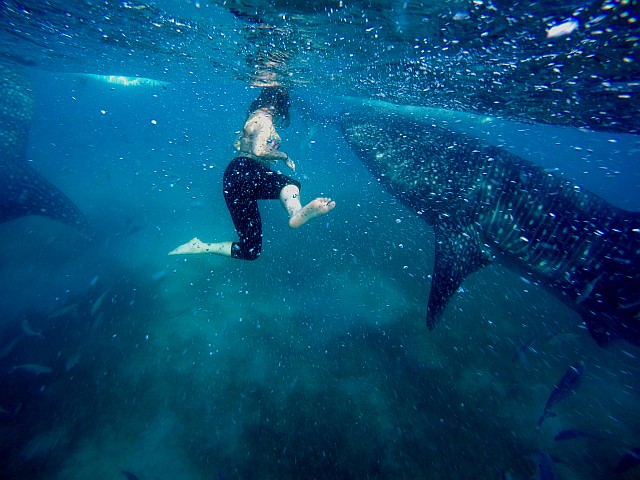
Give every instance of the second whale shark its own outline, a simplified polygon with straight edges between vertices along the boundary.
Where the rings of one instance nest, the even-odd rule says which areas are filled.
[[[557,172],[550,172],[506,150],[485,143],[447,127],[446,123],[421,122],[414,114],[405,114],[399,109],[368,106],[353,109],[342,118],[342,128],[348,143],[385,188],[435,228],[435,262],[426,318],[428,328],[435,328],[450,299],[467,276],[488,265],[497,257],[549,289],[580,314],[594,339],[602,346],[614,337],[640,345],[640,214],[623,210],[614,206]]]
[[[92,233],[84,215],[79,209],[64,193],[28,164],[26,158],[29,130],[33,113],[33,93],[27,77],[19,67],[0,62],[0,136],[0,223],[29,215],[44,216],[71,226],[75,228],[88,238]]]

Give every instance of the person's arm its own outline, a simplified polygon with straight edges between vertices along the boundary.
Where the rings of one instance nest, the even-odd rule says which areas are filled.
[[[288,158],[287,154],[269,145],[269,140],[271,133],[270,124],[256,127],[252,139],[252,153],[257,157],[264,158],[270,160],[282,160],[286,161]]]
[[[287,157],[288,158],[284,160],[285,165],[291,169],[293,171],[295,171],[295,167],[296,167],[295,163],[291,158]]]

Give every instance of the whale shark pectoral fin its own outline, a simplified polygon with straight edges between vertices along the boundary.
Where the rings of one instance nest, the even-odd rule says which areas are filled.
[[[78,208],[64,193],[39,173],[25,163],[13,163],[5,166],[0,175],[0,223],[28,215],[43,216],[66,224],[75,228],[86,237],[91,237],[91,232],[84,214]]]
[[[429,329],[434,329],[450,299],[460,286],[466,277],[485,266],[491,263],[493,258],[487,246],[483,244],[477,231],[472,225],[453,225],[449,223],[435,225],[435,262],[431,288],[427,309],[427,316],[426,321]]]

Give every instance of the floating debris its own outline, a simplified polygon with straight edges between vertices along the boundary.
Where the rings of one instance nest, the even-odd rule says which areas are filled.
[[[563,23],[550,28],[547,32],[547,38],[555,38],[568,35],[578,28],[579,24],[577,21],[572,19],[567,21]]]

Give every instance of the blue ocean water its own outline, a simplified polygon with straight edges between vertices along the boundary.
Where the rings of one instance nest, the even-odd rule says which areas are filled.
[[[382,188],[345,143],[338,121],[347,108],[339,99],[342,87],[330,92],[312,80],[348,74],[328,69],[326,55],[310,53],[299,72],[292,72],[292,123],[281,131],[284,149],[296,162],[304,199],[330,195],[338,205],[331,213],[297,231],[287,228],[285,214],[276,202],[261,203],[265,246],[258,262],[242,262],[216,257],[168,257],[167,252],[196,235],[206,241],[231,240],[235,234],[221,192],[221,179],[249,105],[259,91],[247,79],[247,60],[238,56],[259,40],[242,33],[243,18],[216,4],[168,1],[149,5],[129,3],[55,2],[29,5],[24,37],[2,32],[5,45],[13,45],[12,62],[26,71],[35,98],[26,161],[73,200],[96,232],[91,242],[66,225],[43,217],[28,216],[0,224],[0,466],[2,478],[127,478],[123,471],[144,479],[267,478],[532,478],[539,450],[549,452],[557,475],[565,479],[610,479],[620,456],[640,442],[638,347],[623,343],[600,349],[582,326],[580,316],[538,286],[498,263],[471,275],[450,304],[441,326],[429,332],[424,323],[435,244],[431,228]],[[638,134],[516,122],[501,118],[494,128],[478,133],[550,169],[559,168],[620,207],[638,211]],[[581,360],[586,364],[581,389],[562,402],[538,430],[535,425],[554,386],[568,367]],[[80,76],[84,73],[138,76],[169,82],[167,86],[123,87]],[[552,437],[565,429],[578,429],[594,435],[557,443]],[[36,32],[49,41],[44,46],[34,39]],[[275,5],[285,17],[287,4]],[[619,477],[633,478],[637,468]],[[554,143],[536,141],[542,134]]]

